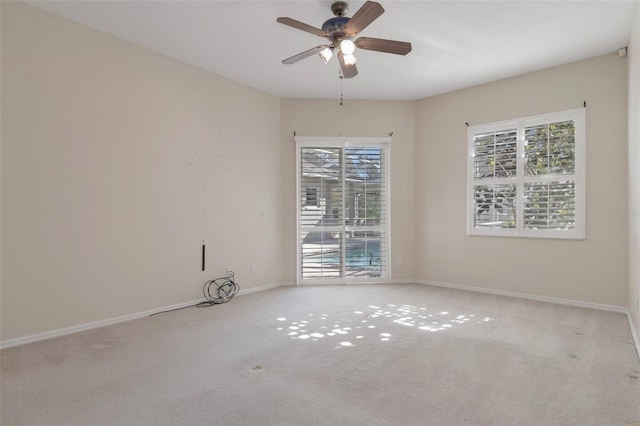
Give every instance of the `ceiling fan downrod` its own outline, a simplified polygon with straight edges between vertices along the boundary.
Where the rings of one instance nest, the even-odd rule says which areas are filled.
[[[336,17],[340,17],[345,16],[348,12],[349,8],[348,3],[341,1],[337,1],[339,2],[334,2],[331,7],[332,12]]]

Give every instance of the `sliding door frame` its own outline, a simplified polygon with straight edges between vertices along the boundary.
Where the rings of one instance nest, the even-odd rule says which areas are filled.
[[[391,137],[296,137],[296,236],[296,285],[339,284],[350,284],[391,283],[391,261],[390,208],[390,159]],[[335,227],[335,231],[340,232],[342,237],[341,262],[342,273],[340,277],[332,278],[302,279],[302,249],[301,236],[303,227],[301,223],[301,158],[302,148],[340,148],[342,152],[342,223]],[[379,231],[384,234],[385,242],[384,259],[380,259],[386,266],[386,275],[379,277],[363,276],[346,276],[345,272],[346,232],[356,230],[345,223],[344,214],[346,210],[345,201],[346,188],[345,181],[345,149],[364,147],[380,148],[384,150],[384,161],[382,165],[385,179],[382,188],[385,192],[384,221],[382,225],[370,228],[366,227],[357,229],[364,231]]]

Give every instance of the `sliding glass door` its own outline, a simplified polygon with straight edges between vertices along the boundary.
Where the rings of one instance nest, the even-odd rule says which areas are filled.
[[[389,138],[296,138],[297,156],[298,284],[373,282],[389,282],[389,192],[388,172]]]

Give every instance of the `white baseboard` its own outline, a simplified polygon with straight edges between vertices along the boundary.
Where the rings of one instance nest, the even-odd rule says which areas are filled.
[[[632,337],[639,360],[640,358],[640,340],[632,320],[630,312],[627,308],[619,306],[580,301],[569,299],[559,298],[507,291],[501,290],[489,289],[478,287],[425,280],[413,280],[412,282],[425,285],[455,289],[519,298],[525,299],[559,304],[571,306],[588,308],[615,312],[625,314],[628,320]]]
[[[482,288],[478,287],[455,284],[426,280],[404,279],[391,280],[393,284],[417,284],[455,289],[499,295],[560,304],[581,307],[617,312],[626,314],[628,319],[636,350],[640,359],[640,341],[628,310],[623,307],[587,302],[507,291]],[[55,330],[17,338],[0,341],[0,349],[8,348],[89,330],[145,317],[153,314],[194,305],[206,299],[198,299],[190,301],[130,314],[113,318]],[[284,286],[295,286],[295,282],[278,282],[240,290],[237,296],[240,296]]]
[[[0,349],[8,348],[71,334],[99,328],[141,318],[158,313],[182,308],[195,305],[206,300],[202,298],[190,301],[134,313],[113,318],[78,325],[17,338],[0,341]],[[280,282],[244,289],[240,289],[238,296],[246,295],[252,293],[266,290],[286,285],[291,285],[294,283],[286,282]]]
[[[635,345],[636,353],[640,361],[640,342],[638,334],[633,322],[630,312],[627,312],[627,316],[631,332],[632,337]]]
[[[256,292],[263,291],[283,286],[294,286],[296,282],[278,282],[250,288],[246,289],[242,289],[242,287],[238,293],[238,296],[247,295]]]
[[[425,285],[455,289],[491,294],[524,299],[560,304],[565,305],[595,309],[628,314],[627,308],[619,306],[595,303],[569,299],[560,298],[523,293],[502,290],[490,289],[479,287],[456,284],[427,280],[414,280],[414,282]]]
[[[417,283],[417,280],[413,279],[392,279],[391,282],[393,284],[413,284]]]

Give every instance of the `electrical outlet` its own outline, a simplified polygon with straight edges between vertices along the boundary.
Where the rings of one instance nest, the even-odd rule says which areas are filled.
[[[396,259],[395,265],[397,266],[401,266],[402,264],[402,258],[399,257],[397,258]]]
[[[233,268],[229,267],[227,267],[226,272],[226,276],[230,276],[233,271]]]
[[[252,264],[254,263],[250,264],[250,271],[251,273],[255,273],[256,271],[256,264]]]

